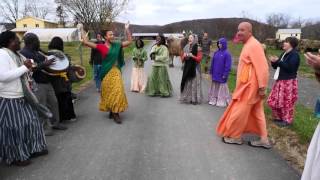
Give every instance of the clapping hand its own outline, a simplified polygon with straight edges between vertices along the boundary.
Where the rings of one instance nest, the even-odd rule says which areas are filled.
[[[279,58],[278,57],[274,55],[270,55],[269,58],[270,61],[272,62],[276,62]]]
[[[305,54],[304,55],[306,59],[306,63],[314,68],[319,69],[320,67],[320,57],[319,55],[315,55],[309,52]]]
[[[46,59],[43,63],[44,66],[49,66],[55,63],[55,58],[51,58],[51,59],[46,58]]]
[[[26,66],[30,71],[32,69],[33,65],[33,60],[29,59],[26,59],[24,62],[24,66]]]

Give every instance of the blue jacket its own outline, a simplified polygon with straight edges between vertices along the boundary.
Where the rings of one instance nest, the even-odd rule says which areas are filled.
[[[226,83],[228,79],[229,74],[231,70],[232,60],[231,56],[227,49],[227,41],[225,38],[221,38],[217,43],[218,48],[219,48],[216,52],[214,52],[211,64],[210,73],[212,77],[212,80],[221,83]],[[218,45],[220,43],[222,46],[222,48],[220,49]]]

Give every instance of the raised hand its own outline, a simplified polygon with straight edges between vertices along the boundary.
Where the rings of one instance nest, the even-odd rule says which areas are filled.
[[[130,24],[129,20],[125,25],[125,28],[126,30],[129,29]]]

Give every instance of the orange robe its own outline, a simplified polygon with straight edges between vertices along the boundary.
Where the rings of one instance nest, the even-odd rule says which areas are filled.
[[[239,63],[237,73],[237,78],[236,87],[230,104],[219,121],[217,128],[217,134],[223,137],[237,138],[241,138],[242,134],[247,133],[253,133],[258,135],[261,137],[267,137],[266,122],[263,104],[263,98],[260,97],[258,92],[259,88],[266,88],[268,84],[269,73],[268,69],[268,65],[262,45],[254,37],[250,37],[244,46],[240,55]]]

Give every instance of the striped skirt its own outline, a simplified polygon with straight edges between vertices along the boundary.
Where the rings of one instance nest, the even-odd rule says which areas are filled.
[[[33,153],[40,152],[47,148],[43,128],[39,120],[37,112],[22,98],[12,98],[14,99],[4,98],[0,97],[0,157],[0,161],[4,161],[5,163],[10,164],[15,161],[23,161],[28,160]]]
[[[192,103],[201,104],[203,99],[201,76],[201,72],[198,65],[198,67],[196,71],[196,77],[195,77],[192,79],[186,81],[183,92],[181,92],[179,100],[182,103],[188,103],[186,104]]]

